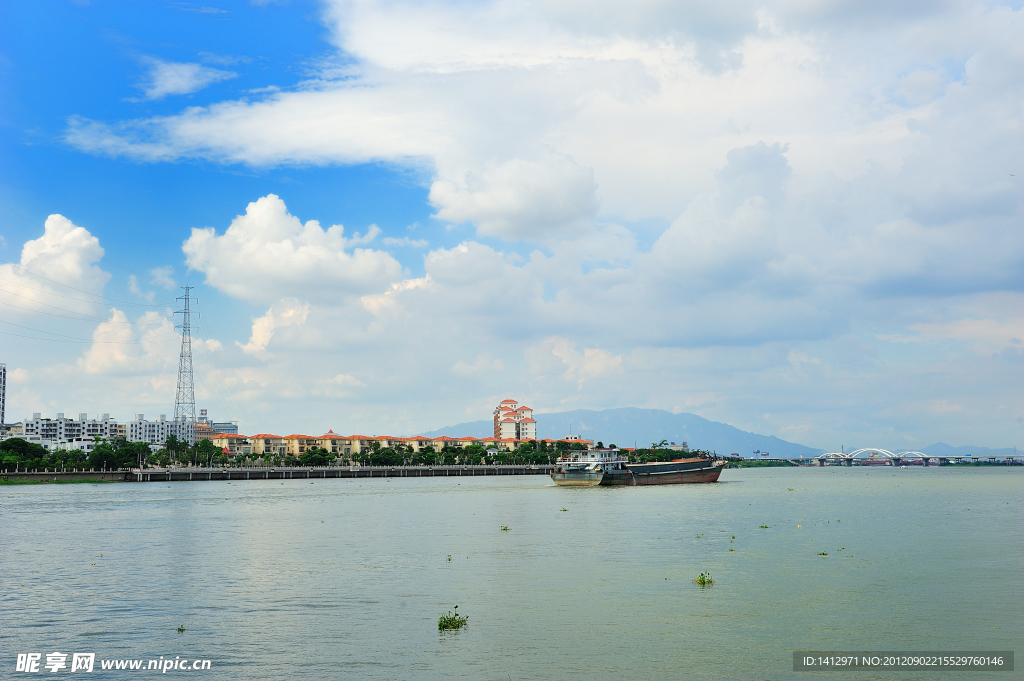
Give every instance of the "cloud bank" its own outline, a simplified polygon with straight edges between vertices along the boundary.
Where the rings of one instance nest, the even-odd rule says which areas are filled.
[[[954,413],[961,433],[1018,435],[1021,319],[1024,302],[1023,172],[1024,10],[989,3],[814,3],[787,1],[731,6],[708,2],[395,2],[325,1],[322,14],[336,54],[308,79],[257,98],[222,101],[144,120],[70,119],[66,140],[80,150],[148,163],[194,159],[256,167],[383,162],[419,171],[436,221],[473,225],[475,237],[426,252],[414,277],[385,248],[400,244],[392,235],[346,236],[343,228],[298,220],[275,194],[259,198],[229,225],[195,229],[183,246],[188,265],[216,289],[258,309],[234,349],[252,363],[243,371],[251,396],[269,395],[277,376],[298,404],[317,395],[349,395],[352,419],[373,405],[402,404],[387,416],[397,428],[419,429],[426,406],[405,395],[411,386],[474,410],[510,391],[539,407],[632,405],[702,409],[701,415],[827,447],[834,431],[912,438],[946,427]]]

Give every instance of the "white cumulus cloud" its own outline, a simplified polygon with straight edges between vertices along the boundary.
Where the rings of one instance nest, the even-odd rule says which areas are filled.
[[[288,212],[284,202],[276,195],[271,194],[249,204],[244,215],[237,216],[225,232],[219,236],[214,228],[195,229],[183,246],[188,266],[205,273],[207,283],[236,297],[259,302],[270,302],[285,296],[304,298],[333,299],[339,296],[354,295],[380,288],[401,278],[401,266],[389,253],[352,245],[365,243],[380,231],[375,228],[368,234],[345,238],[342,225],[335,225],[324,230],[315,219],[304,223]]]
[[[78,311],[88,311],[98,302],[97,298],[111,276],[97,265],[104,253],[98,239],[86,229],[76,225],[62,215],[52,214],[45,222],[43,235],[24,244],[19,264],[0,264],[0,299],[7,303],[7,308],[14,314],[25,313],[24,307],[32,311],[52,311],[55,304]]]
[[[238,344],[244,353],[260,357],[264,356],[266,349],[276,330],[291,326],[299,326],[305,323],[308,317],[310,308],[308,304],[304,304],[294,299],[286,299],[274,304],[263,316],[253,321],[250,340],[245,344]]]

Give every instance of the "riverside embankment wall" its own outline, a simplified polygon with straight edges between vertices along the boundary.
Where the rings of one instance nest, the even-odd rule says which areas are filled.
[[[106,482],[145,482],[288,479],[396,477],[440,477],[506,475],[549,475],[553,467],[549,465],[481,465],[477,466],[420,466],[374,467],[367,466],[308,468],[300,467],[246,468],[205,468],[137,469],[117,471],[75,471],[71,472],[7,471],[0,473],[0,478],[12,482],[46,482],[51,483],[101,481]]]

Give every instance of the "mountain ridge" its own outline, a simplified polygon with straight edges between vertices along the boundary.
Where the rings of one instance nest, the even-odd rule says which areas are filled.
[[[716,451],[721,454],[737,453],[745,457],[751,456],[755,450],[769,453],[773,457],[814,457],[825,451],[778,438],[744,431],[728,424],[712,421],[691,413],[675,413],[664,410],[625,407],[602,410],[575,410],[564,412],[535,413],[538,437],[557,439],[573,433],[588,439],[621,446],[648,446],[663,439],[680,444],[685,441],[692,448]],[[434,430],[434,435],[485,437],[493,436],[493,420],[482,420],[457,424]]]
[[[621,446],[647,446],[662,439],[678,443],[686,442],[692,448],[716,451],[721,454],[737,453],[747,458],[756,451],[769,452],[772,457],[794,458],[818,456],[826,451],[770,436],[744,431],[728,424],[712,421],[691,413],[675,413],[664,410],[626,407],[601,410],[575,410],[564,412],[534,413],[538,426],[538,437],[557,439],[573,433],[588,439]],[[1003,456],[1015,453],[1013,448],[992,448],[976,446],[954,446],[938,442],[921,449],[923,453],[934,456]],[[454,437],[490,437],[493,433],[493,421],[481,420],[452,425],[435,430],[433,434]],[[894,452],[906,449],[887,447]]]

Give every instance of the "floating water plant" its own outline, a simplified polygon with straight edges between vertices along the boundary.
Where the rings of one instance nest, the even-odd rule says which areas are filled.
[[[787,488],[788,491],[794,491],[794,488]]]
[[[438,622],[438,629],[441,631],[452,630],[456,630],[460,629],[468,624],[468,616],[460,616],[457,611],[457,604],[454,608],[454,614],[451,610],[446,614],[441,615]]]
[[[768,529],[769,527],[768,525],[764,524],[763,524],[759,526],[761,529]]]
[[[566,512],[569,510],[566,508],[561,508],[560,511],[562,512]]]
[[[509,531],[509,527],[505,525],[501,525],[503,526],[500,526],[501,531],[505,532]]]
[[[826,556],[828,555],[827,553],[823,551],[824,552],[820,552],[816,555],[822,556]]]
[[[186,629],[185,629],[184,625],[180,625],[177,629],[177,632],[180,634],[184,633]]]
[[[452,555],[448,554],[450,555],[447,555],[447,562],[451,562],[452,560]]]
[[[729,551],[731,552],[735,552],[735,549],[730,548]]]
[[[714,582],[709,572],[703,572],[698,575],[698,577],[693,581],[697,584],[702,587],[711,586]]]

